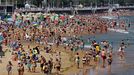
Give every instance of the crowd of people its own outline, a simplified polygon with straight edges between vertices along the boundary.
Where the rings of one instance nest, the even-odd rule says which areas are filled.
[[[101,65],[104,69],[106,66],[108,65],[110,68],[113,60],[113,48],[111,44],[106,40],[105,40],[101,42],[100,43],[95,41],[96,40],[93,40],[91,46],[91,48],[87,51],[84,53],[83,57],[80,58],[79,53],[76,53],[75,59],[76,61],[77,66],[79,69],[80,60],[81,60],[83,64],[83,68],[84,67],[92,64],[89,63],[94,62],[96,66],[98,64],[101,62],[103,64]],[[120,42],[120,46],[118,51],[117,54],[120,60],[124,60],[125,58],[125,51],[124,51],[126,47],[127,46],[123,43],[125,42],[121,43]],[[107,65],[105,64],[107,63]]]
[[[1,41],[2,39],[2,44],[9,47],[12,55],[12,61],[14,61],[18,62],[18,75],[24,75],[25,67],[26,66],[27,66],[28,72],[36,72],[37,64],[38,63],[40,63],[40,68],[43,73],[51,75],[53,69],[57,70],[56,71],[56,74],[59,74],[61,70],[61,56],[60,52],[56,54],[55,62],[53,58],[50,58],[47,62],[46,59],[42,54],[41,56],[41,50],[38,45],[43,45],[44,47],[44,52],[49,53],[53,52],[52,47],[52,46],[56,45],[57,49],[60,45],[64,45],[65,50],[72,51],[76,51],[80,49],[83,50],[84,48],[84,41],[76,37],[82,35],[86,35],[100,33],[105,33],[109,30],[107,30],[108,27],[107,22],[94,15],[76,15],[58,14],[52,13],[48,14],[44,13],[19,13],[15,12],[12,16],[12,20],[8,20],[3,22],[1,22],[0,29],[0,36],[2,36]],[[109,66],[110,65],[112,64],[112,48],[109,42],[107,41],[102,41],[101,44],[97,42],[94,40],[92,40],[91,48],[86,52],[82,58],[81,57],[77,52],[75,56],[75,61],[78,69],[79,67],[80,69],[80,63],[82,60],[83,66],[89,64],[92,59],[97,63],[100,59],[101,56],[102,60],[102,67],[105,67],[106,58]],[[124,45],[123,42],[119,51],[119,54],[121,58],[122,59],[124,55]],[[8,75],[10,75],[11,70],[13,65],[12,64],[10,60],[7,66]],[[27,50],[24,49],[24,47],[23,43],[34,43],[37,45],[33,48],[29,44],[27,46]],[[65,37],[72,37],[74,38],[68,41],[70,42],[67,42],[67,38]],[[100,46],[103,45],[102,47]]]

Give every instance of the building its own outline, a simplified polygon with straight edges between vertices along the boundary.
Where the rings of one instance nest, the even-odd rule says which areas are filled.
[[[14,2],[11,0],[0,0],[0,14],[3,14],[12,13],[14,9]]]

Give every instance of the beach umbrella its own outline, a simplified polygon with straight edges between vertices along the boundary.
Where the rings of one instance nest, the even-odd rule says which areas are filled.
[[[39,26],[38,22],[33,22],[33,24],[32,22],[33,26]]]
[[[40,25],[38,24],[33,24],[34,27],[35,25],[35,27]]]
[[[5,19],[9,22],[13,22],[14,20],[11,18],[10,18]]]
[[[70,15],[69,18],[73,18],[74,16],[75,15]]]
[[[65,20],[65,16],[64,15],[60,15],[60,19],[63,20]]]
[[[7,30],[9,28],[7,26],[3,25],[0,26],[3,28],[5,29],[3,30]]]
[[[5,19],[5,15],[2,15],[1,17],[0,15],[2,21],[3,20]]]
[[[32,22],[32,24],[38,24],[38,22],[34,22],[36,21]]]
[[[43,21],[44,19],[44,15],[42,13],[40,16],[40,20]]]
[[[28,13],[28,15],[33,15],[35,13]]]
[[[20,21],[16,21],[15,24],[15,25],[19,26],[20,25]]]
[[[2,33],[0,33],[0,42],[1,42],[4,40],[4,36],[3,38]]]
[[[51,21],[58,20],[58,14],[54,14],[51,16],[51,20],[53,20]]]
[[[5,21],[0,20],[0,23],[3,23]]]
[[[9,24],[13,24],[13,22],[11,20],[10,22],[6,22]]]
[[[6,15],[3,15],[3,18],[1,15],[1,18],[6,20],[12,17],[11,16],[10,14]]]
[[[43,14],[40,12],[39,13],[35,14],[39,16]]]
[[[54,21],[54,16],[51,16],[51,20]]]
[[[26,20],[32,20],[30,18],[26,18]]]
[[[9,18],[13,17],[9,14],[5,17]]]
[[[17,15],[17,19],[20,19],[21,17],[22,16],[18,13],[19,14],[15,14]]]

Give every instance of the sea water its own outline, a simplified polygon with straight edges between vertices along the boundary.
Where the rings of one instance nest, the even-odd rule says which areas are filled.
[[[126,34],[118,32],[111,31],[105,34],[97,34],[93,36],[91,35],[87,36],[89,35],[85,36],[81,36],[81,38],[85,40],[85,41],[90,38],[92,40],[97,40],[95,41],[99,42],[103,40],[108,40],[111,44],[112,42],[113,47],[115,52],[117,52],[118,49],[120,44],[123,39],[124,41],[124,42],[128,44],[126,49],[125,50],[125,60],[121,61],[121,59],[120,61],[117,55],[117,53],[113,56],[113,61],[110,72],[108,69],[108,67],[104,68],[101,68],[99,65],[98,68],[93,68],[93,66],[90,70],[89,68],[88,71],[86,75],[134,75],[134,16],[122,16],[119,18],[126,18],[128,20],[129,18],[129,22],[126,22],[131,24],[130,28],[128,28],[128,32],[130,33]],[[77,75],[82,75],[81,73]]]

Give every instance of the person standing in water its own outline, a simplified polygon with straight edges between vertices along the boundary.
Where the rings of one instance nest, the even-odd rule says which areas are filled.
[[[12,61],[9,61],[6,67],[6,69],[8,73],[8,75],[12,75],[11,70],[12,72],[12,66],[13,66],[11,62]]]
[[[132,27],[131,26],[130,22],[128,25],[128,28]]]
[[[124,48],[125,49],[127,47],[124,41],[125,40],[122,40],[119,48],[118,53],[120,60],[124,60],[125,54]]]
[[[124,48],[124,46],[120,46],[118,53],[120,60],[123,60],[125,55]]]
[[[111,51],[108,55],[107,62],[108,62],[108,66],[111,68],[112,61],[113,61],[112,55]]]
[[[104,68],[105,67],[106,55],[106,51],[104,49],[101,51],[102,63],[102,67]]]

